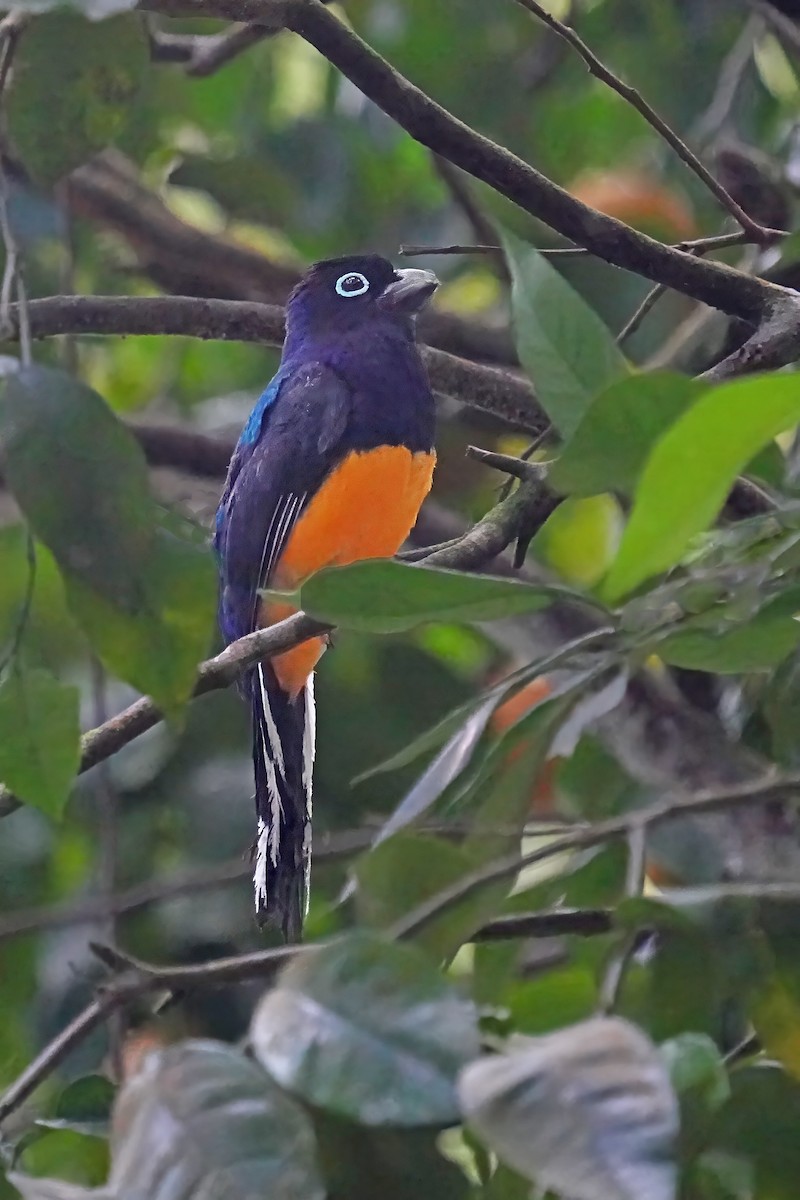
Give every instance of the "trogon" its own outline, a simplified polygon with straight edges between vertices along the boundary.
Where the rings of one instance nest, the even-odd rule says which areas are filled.
[[[220,626],[227,643],[294,612],[290,605],[263,597],[264,589],[291,590],[319,568],[395,554],[405,539],[430,488],[434,466],[434,397],[415,341],[414,318],[439,286],[435,274],[421,270],[397,270],[383,257],[368,255],[322,261],[309,268],[287,302],[285,340],[279,369],[253,409],[235,448],[216,519],[215,544],[220,574]],[[324,638],[315,638],[259,664],[243,678],[242,689],[251,706],[257,836],[254,853],[254,886],[257,918],[279,922],[286,940],[299,940],[308,903],[311,845],[312,779],[315,739],[313,672],[326,644]]]

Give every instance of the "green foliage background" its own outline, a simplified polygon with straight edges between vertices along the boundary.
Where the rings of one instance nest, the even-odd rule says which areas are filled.
[[[441,275],[440,308],[505,331],[514,312],[518,355],[565,446],[549,480],[568,497],[534,538],[527,565],[549,570],[547,586],[446,577],[389,563],[313,579],[301,594],[306,611],[343,625],[319,672],[314,881],[308,940],[354,930],[304,973],[302,957],[263,1002],[252,1033],[264,1072],[230,1047],[184,1045],[189,1036],[236,1044],[245,1036],[263,981],[192,991],[157,1016],[142,998],[126,1016],[122,1050],[178,1043],[132,1105],[156,1124],[115,1117],[114,1163],[132,1128],[147,1159],[159,1120],[208,1085],[212,1114],[182,1108],[173,1159],[213,1127],[235,1194],[246,1195],[251,1148],[258,1190],[272,1177],[291,1195],[526,1195],[525,1174],[561,1192],[565,1164],[514,1156],[530,1135],[514,1105],[471,1109],[459,1071],[510,1035],[554,1035],[606,1006],[615,964],[624,970],[613,1006],[658,1044],[680,1102],[681,1130],[666,1172],[643,1127],[629,1155],[638,1190],[615,1183],[579,1196],[663,1196],[748,1197],[776,1200],[796,1194],[800,1002],[796,890],[779,904],[726,893],[721,827],[661,825],[648,852],[683,887],[667,897],[637,895],[633,841],[614,839],[534,868],[510,898],[504,885],[482,888],[419,930],[409,951],[383,940],[421,903],[517,847],[553,737],[574,722],[548,787],[548,817],[581,822],[616,818],[664,799],[670,787],[618,757],[585,726],[619,700],[630,673],[646,666],[724,719],[732,740],[790,774],[798,766],[797,379],[794,369],[710,388],[691,382],[737,334],[718,313],[670,358],[671,371],[642,373],[694,306],[669,292],[620,352],[613,339],[648,290],[645,281],[588,257],[543,258],[556,237],[484,186],[471,185],[477,204],[503,232],[514,294],[490,255],[419,258]],[[231,440],[279,360],[274,348],[184,337],[84,337],[35,344],[35,366],[9,376],[0,395],[4,490],[0,500],[0,778],[25,803],[0,824],[0,1086],[5,1087],[91,997],[103,971],[89,943],[111,941],[148,962],[190,963],[274,944],[254,929],[244,857],[252,835],[249,722],[235,693],[218,690],[186,706],[196,664],[214,650],[214,581],[205,538],[222,482],[148,464],[118,421],[163,424]],[[168,240],[155,253],[65,176],[114,143],[108,163],[139,181],[180,221],[268,256],[262,300],[311,260],[368,248],[396,258],[399,245],[472,242],[474,233],[429,155],[301,39],[285,35],[261,41],[206,79],[150,57],[148,43],[168,22],[99,4],[91,21],[74,8],[45,12],[21,32],[4,109],[10,214],[31,295],[184,292],[203,263],[173,261]],[[392,64],[449,109],[591,203],[611,184],[627,192],[622,219],[669,242],[729,229],[715,201],[641,118],[511,0],[348,0],[345,19]],[[688,139],[710,155],[735,141],[756,147],[762,190],[790,231],[796,228],[798,62],[772,32],[726,0],[593,1],[572,6],[582,37]],[[94,1186],[107,1178],[108,1076],[117,1069],[105,1030],[79,1045],[0,1134],[7,1170]],[[566,597],[615,622],[611,645],[567,660],[548,700],[500,737],[481,708],[486,688],[515,666],[526,684],[548,670],[484,621],[502,616],[524,619]],[[498,475],[463,455],[469,442],[521,454],[526,434],[447,400],[441,408],[436,501],[471,522],[497,501]],[[76,781],[77,737],[132,701],[140,690],[154,696],[170,718]],[[553,909],[608,911],[605,932],[530,941],[467,941],[486,920]],[[457,827],[456,839],[408,829],[368,853],[331,854],[346,831],[375,831],[417,781],[427,814]],[[298,995],[309,996],[341,1034],[341,1061],[315,1063],[293,1018]],[[775,512],[719,526],[716,518],[737,475],[745,471],[775,498]],[[76,905],[151,883],[157,893],[121,916],[73,919]],[[719,122],[713,115],[726,63],[749,28],[755,49]],[[797,235],[744,265],[792,283]],[[597,1101],[579,1115],[611,1145],[614,1115]],[[225,1115],[226,1092],[253,1098],[252,1126]],[[215,33],[218,22],[176,20],[168,33]],[[16,503],[38,541],[31,596],[27,536]],[[626,1042],[622,1088],[642,1081]],[[358,882],[357,898],[338,904],[349,864]],[[784,882],[793,872],[771,861],[761,875]],[[134,1194],[142,1180],[118,1178],[118,1195]],[[564,1072],[585,1070],[557,1044]],[[460,770],[447,737],[462,730]],[[397,1102],[391,1116],[374,1116],[387,1094]],[[774,813],[793,840],[792,812]],[[590,1165],[601,1188],[605,1151]],[[742,266],[741,246],[719,256]],[[393,769],[367,773],[397,754]]]

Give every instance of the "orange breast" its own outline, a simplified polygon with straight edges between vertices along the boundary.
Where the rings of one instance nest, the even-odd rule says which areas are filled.
[[[350,454],[325,481],[297,522],[276,568],[272,582],[277,589],[292,589],[323,566],[342,565],[363,559],[394,556],[413,526],[423,501],[430,489],[436,454],[413,453],[405,447],[384,447],[366,452]],[[271,666],[282,687],[293,696],[300,692],[324,649],[324,641],[320,637],[272,659]],[[261,626],[274,623],[296,611],[291,605],[271,602],[261,605],[259,616]]]

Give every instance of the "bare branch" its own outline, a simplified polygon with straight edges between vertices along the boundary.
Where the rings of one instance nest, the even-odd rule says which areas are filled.
[[[92,334],[193,336],[204,339],[233,340],[282,346],[284,329],[283,310],[276,306],[244,301],[200,298],[185,296],[127,297],[117,296],[62,296],[33,301],[28,305],[32,337],[39,338],[67,333]],[[434,390],[537,434],[550,424],[526,379],[500,368],[461,359],[444,351],[422,346],[422,352]],[[17,336],[18,327],[17,306],[9,306],[9,336]]]
[[[403,938],[414,935],[443,913],[485,886],[515,876],[523,869],[562,853],[593,846],[623,837],[630,838],[636,829],[648,830],[669,820],[742,805],[764,804],[777,800],[784,800],[800,788],[800,775],[783,775],[773,769],[764,772],[758,780],[719,791],[702,792],[690,798],[673,799],[578,829],[524,855],[512,854],[476,870],[422,903],[395,923],[390,932],[392,937]]]
[[[718,263],[701,260],[665,245],[582,203],[515,155],[465,125],[414,86],[316,0],[244,0],[249,11],[263,6],[273,13],[282,7],[287,27],[309,42],[415,139],[484,182],[576,244],[587,247],[600,258],[682,292],[730,314],[758,321],[768,307],[781,301],[795,309],[798,302],[792,293]],[[168,3],[172,12],[181,12],[187,0],[144,0],[149,7]],[[208,8],[218,14],[234,0],[208,0]]]

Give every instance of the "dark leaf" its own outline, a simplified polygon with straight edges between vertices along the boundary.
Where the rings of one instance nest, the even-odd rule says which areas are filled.
[[[158,528],[158,514],[149,491],[147,467],[139,446],[96,393],[61,372],[33,366],[7,378],[0,394],[0,441],[6,478],[35,535],[52,551],[64,576],[69,602],[79,622],[109,669],[144,692],[150,693],[165,711],[174,714],[191,693],[197,665],[209,647],[216,585],[210,553],[188,540]]]
[[[326,1182],[330,1200],[414,1200],[429,1196],[441,1200],[467,1200],[468,1188],[466,1177],[458,1168],[439,1153],[434,1134],[425,1130],[370,1129],[319,1111],[313,1115],[321,1171]]]
[[[77,13],[61,10],[39,19],[23,32],[16,55],[7,110],[12,141],[28,172],[37,183],[49,186],[113,141],[126,124],[131,107],[143,87],[149,65],[148,41],[140,16],[118,15],[93,23]],[[126,0],[87,0],[86,9],[95,17],[135,7]],[[56,5],[35,0],[22,8],[50,8]]]
[[[459,1120],[454,1085],[458,1070],[478,1052],[477,1018],[473,1005],[435,970],[430,960],[416,947],[388,943],[371,934],[357,933],[301,954],[282,974],[276,987],[265,995],[253,1020],[252,1037],[258,1058],[281,1085],[317,1107],[371,1126],[445,1126]]]
[[[23,801],[41,809],[53,818],[59,817],[67,800],[80,761],[79,693],[77,688],[63,684],[43,669],[14,666],[0,685],[0,780]]]

